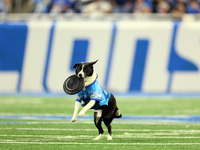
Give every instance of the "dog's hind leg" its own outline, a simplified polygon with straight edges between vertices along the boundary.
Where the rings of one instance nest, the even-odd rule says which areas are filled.
[[[118,109],[116,100],[113,94],[111,94],[111,96],[109,100],[109,105],[108,103],[109,107],[109,109],[110,111],[108,112],[112,114],[110,115],[114,114],[114,118],[121,118],[122,116],[122,114],[121,114],[119,109]]]
[[[111,123],[113,119],[112,118],[106,119],[106,118],[102,121],[104,121],[104,123],[108,129],[108,135],[107,140],[112,140],[112,135],[111,137],[112,133],[112,130]]]
[[[93,140],[97,140],[101,139],[102,136],[104,131],[103,130],[101,123],[102,123],[102,119],[101,116],[102,110],[95,110],[94,115],[94,123],[97,128],[99,132],[99,135]]]

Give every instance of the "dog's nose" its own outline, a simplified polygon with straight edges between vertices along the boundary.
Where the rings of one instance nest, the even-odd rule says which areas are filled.
[[[77,75],[81,78],[82,78],[82,74]]]

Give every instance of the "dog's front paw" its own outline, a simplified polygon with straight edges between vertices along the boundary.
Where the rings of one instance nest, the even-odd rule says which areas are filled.
[[[78,119],[71,119],[71,122],[74,122]]]
[[[77,119],[76,115],[75,117],[74,115],[71,120],[71,122],[75,122]]]
[[[82,110],[83,111],[79,111],[81,112],[77,115],[81,117],[85,114],[85,113],[86,112]]]

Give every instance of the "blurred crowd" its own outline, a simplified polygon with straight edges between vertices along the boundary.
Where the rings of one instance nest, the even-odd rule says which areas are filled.
[[[167,13],[171,13],[175,15],[180,16],[186,13],[191,14],[195,14],[200,13],[200,0],[0,0],[0,12],[7,13],[84,13],[93,14],[116,13]]]

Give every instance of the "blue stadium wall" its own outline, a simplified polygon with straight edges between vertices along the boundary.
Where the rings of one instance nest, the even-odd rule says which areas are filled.
[[[98,74],[98,80],[103,87],[109,90],[119,92],[159,92],[163,93],[174,92],[200,92],[200,22],[179,22],[165,21],[161,22],[151,21],[119,21],[115,22],[109,21],[59,21],[55,22],[47,21],[32,21],[28,22],[0,22],[0,92],[63,92],[62,85],[67,77],[74,73],[73,64],[77,62],[90,61],[99,60],[95,67]]]

